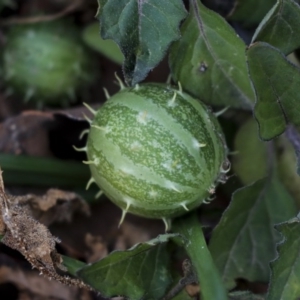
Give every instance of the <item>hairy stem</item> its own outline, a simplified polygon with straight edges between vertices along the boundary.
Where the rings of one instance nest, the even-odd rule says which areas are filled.
[[[200,285],[201,295],[201,299],[206,300],[216,299],[221,300],[227,300],[227,293],[225,288],[223,285],[221,277],[214,263],[210,253],[207,246],[203,233],[202,229],[198,221],[196,214],[192,213],[184,217],[176,219],[172,225],[173,231],[181,234],[186,238],[186,242],[184,246],[186,251],[190,258],[194,268],[197,274]]]

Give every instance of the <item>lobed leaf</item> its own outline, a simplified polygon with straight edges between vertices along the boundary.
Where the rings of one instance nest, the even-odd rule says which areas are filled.
[[[179,24],[186,17],[186,12],[182,0],[119,0],[98,0],[100,6],[98,15],[101,27],[101,35],[103,39],[113,39],[119,46],[125,58],[123,69],[126,83],[130,85],[134,85],[144,79],[147,75],[163,58],[171,42],[180,37]]]
[[[258,180],[253,184],[238,190],[234,193],[231,203],[223,215],[219,223],[213,232],[209,247],[212,255],[226,285],[230,289],[235,286],[235,279],[242,278],[252,281],[259,281],[268,282],[270,274],[269,262],[276,257],[275,244],[281,238],[273,227],[277,223],[285,221],[295,214],[296,210],[295,203],[283,186],[275,176],[270,181],[270,178]]]
[[[300,32],[300,8],[299,4],[292,0],[278,0],[274,7],[270,11],[263,20],[257,29],[252,39],[252,43],[258,41],[262,41],[268,43],[277,48],[285,54],[288,54],[300,47],[300,42],[299,38]]]
[[[274,261],[271,264],[272,273],[267,300],[282,300],[299,299],[300,295],[300,287],[299,283],[300,273],[300,222],[299,218],[295,218],[290,221],[275,226],[276,228],[283,236],[283,241],[277,246],[278,254],[278,258]]]
[[[254,26],[260,22],[276,2],[276,0],[236,0],[235,2],[235,6],[229,17],[230,20],[236,21],[240,22],[243,26],[248,27]]]
[[[236,34],[229,24],[218,14],[208,9],[199,0],[191,0],[190,12],[188,17],[183,24],[181,30],[182,34],[182,38],[173,44],[170,51],[169,61],[172,74],[175,81],[180,81],[184,89],[208,104],[220,106],[229,106],[246,109],[251,109],[254,103],[254,94],[248,74],[245,53],[245,44]]]
[[[98,291],[105,297],[112,297],[118,295],[122,295],[133,300],[146,299],[159,299],[163,297],[167,289],[172,282],[172,277],[168,268],[170,256],[166,248],[168,240],[180,237],[178,234],[165,234],[157,237],[157,238],[145,243],[138,244],[126,251],[115,251],[103,259],[95,263],[82,268],[77,273],[78,277]]]
[[[259,125],[260,137],[264,140],[269,140],[279,135],[285,131],[287,123],[290,122],[296,125],[300,125],[300,96],[299,92],[300,78],[300,69],[288,61],[282,52],[268,44],[261,42],[257,42],[250,47],[247,52],[248,64],[251,79],[256,92],[257,101],[255,106],[254,113]]]

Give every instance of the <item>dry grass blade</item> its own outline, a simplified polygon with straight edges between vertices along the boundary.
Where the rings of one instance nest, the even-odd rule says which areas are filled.
[[[20,18],[12,18],[5,20],[0,21],[0,25],[6,26],[18,24],[30,24],[35,23],[52,21],[63,17],[68,14],[75,11],[76,10],[82,5],[83,1],[81,0],[75,0],[71,2],[71,4],[61,11],[57,13],[49,15],[39,16]]]

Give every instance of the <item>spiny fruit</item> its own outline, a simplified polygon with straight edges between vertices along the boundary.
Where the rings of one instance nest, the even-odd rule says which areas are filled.
[[[0,0],[0,13],[4,7],[9,6],[7,7],[13,8],[15,7],[15,3],[11,0]]]
[[[112,97],[96,112],[89,131],[86,149],[92,177],[89,183],[96,182],[107,196],[123,210],[122,220],[127,212],[146,217],[163,219],[167,227],[171,218],[185,213],[198,206],[214,193],[215,187],[218,181],[223,181],[226,177],[225,173],[229,170],[229,163],[226,157],[226,148],[222,132],[215,116],[205,105],[180,90],[162,84],[141,84],[134,87],[124,88]]]
[[[79,33],[75,26],[68,21],[60,21],[46,22],[24,25],[16,25],[12,27],[7,34],[7,41],[2,51],[2,62],[3,76],[10,90],[17,93],[25,98],[25,100],[34,99],[37,103],[57,104],[74,99],[76,91],[84,89],[95,77],[95,70],[93,59],[88,51],[81,42]]]

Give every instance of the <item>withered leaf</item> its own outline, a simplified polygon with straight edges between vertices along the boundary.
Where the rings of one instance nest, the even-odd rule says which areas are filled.
[[[65,191],[58,189],[50,189],[43,195],[39,195],[29,194],[22,196],[10,197],[13,203],[17,204],[25,210],[26,210],[27,214],[31,216],[35,219],[47,226],[48,226],[55,222],[61,222],[65,221],[70,222],[74,213],[79,212],[84,214],[88,216],[90,212],[88,204],[77,194],[72,192]],[[1,222],[0,227],[1,229]]]
[[[33,271],[26,268],[22,268],[11,258],[4,254],[0,254],[0,285],[9,283],[14,285],[19,292],[19,295],[18,299],[27,300],[25,299],[44,300],[71,300],[78,299],[91,300],[92,296],[88,291],[76,289],[76,288],[63,285],[56,281],[50,281],[46,278],[41,276],[36,272]],[[4,298],[8,299],[7,294]],[[1,293],[1,297],[3,296]]]
[[[2,243],[20,252],[32,266],[33,268],[37,268],[40,273],[46,275],[49,279],[54,279],[66,285],[70,285],[83,288],[92,289],[80,280],[66,276],[58,274],[56,268],[66,272],[66,268],[62,264],[62,258],[55,248],[56,243],[61,241],[52,235],[46,226],[36,220],[20,205],[15,201],[11,201],[10,197],[5,194],[2,173],[0,170],[0,217],[4,223]]]

